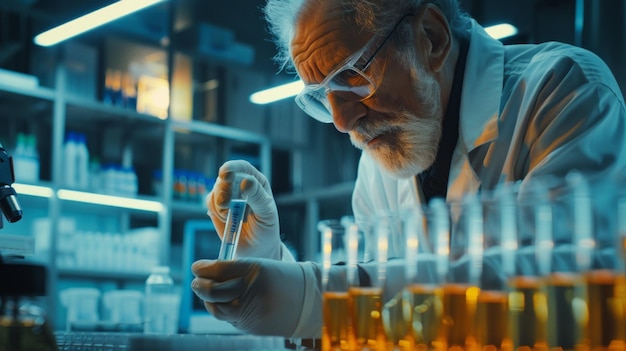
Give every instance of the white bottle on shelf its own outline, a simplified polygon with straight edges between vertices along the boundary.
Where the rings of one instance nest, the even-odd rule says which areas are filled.
[[[78,188],[85,190],[89,189],[89,154],[86,143],[86,138],[85,134],[78,133],[76,137],[76,174],[77,178],[76,180]]]
[[[173,280],[170,275],[170,269],[166,266],[158,266],[152,268],[150,276],[146,279],[145,289],[144,312],[144,333],[155,334],[173,334],[177,333],[178,327],[178,314],[180,301],[180,297],[176,294],[175,287]]]
[[[124,168],[125,188],[125,195],[130,196],[136,196],[138,193],[138,181],[136,173],[134,167],[130,166],[132,167],[126,167]]]
[[[77,173],[77,154],[78,152],[77,147],[76,134],[73,132],[67,132],[63,151],[64,164],[63,185],[71,188],[75,188],[78,186],[77,181],[78,180]]]
[[[34,183],[39,180],[39,157],[36,148],[36,141],[34,135],[30,135],[19,133],[17,137],[17,141],[16,146],[12,154],[13,165],[16,181],[21,182],[27,182]]]

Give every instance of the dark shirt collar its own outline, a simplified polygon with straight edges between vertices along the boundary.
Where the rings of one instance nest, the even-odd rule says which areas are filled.
[[[450,95],[443,122],[442,136],[439,143],[437,156],[432,166],[418,175],[417,180],[421,185],[425,201],[429,202],[431,198],[438,197],[446,198],[452,156],[458,139],[459,132],[458,128],[459,120],[460,104],[467,53],[469,44],[468,39],[459,38],[460,48],[459,56],[456,65]]]

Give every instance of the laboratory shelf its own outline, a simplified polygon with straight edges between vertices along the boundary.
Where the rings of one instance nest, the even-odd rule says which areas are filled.
[[[175,216],[181,215],[182,216],[196,216],[200,215],[207,216],[207,208],[203,201],[202,203],[198,202],[193,202],[180,200],[172,201],[171,206],[172,214]]]
[[[36,184],[18,183],[14,183],[13,186],[18,195],[18,199],[25,199],[28,201],[33,201],[33,199],[46,199],[55,197],[67,203],[67,210],[77,210],[82,211],[89,210],[102,211],[102,208],[114,208],[124,210],[122,211],[132,210],[140,212],[147,212],[158,213],[163,211],[165,207],[160,197],[139,195],[135,196],[124,196],[76,190],[75,189],[57,188],[50,182],[40,182]]]
[[[192,132],[205,135],[214,136],[227,139],[252,143],[265,144],[270,142],[269,138],[259,134],[235,128],[217,124],[201,121],[172,121],[172,126],[174,130],[183,133],[188,132]]]
[[[25,87],[0,83],[0,96],[9,96],[13,98],[19,99],[34,98],[51,101],[55,99],[56,95],[55,90],[49,88],[41,87]]]
[[[81,268],[59,268],[57,272],[59,276],[66,278],[85,278],[99,280],[141,281],[144,281],[150,273],[149,271],[139,271],[117,270],[79,269]]]
[[[166,208],[160,198],[152,196],[131,196],[133,197],[115,195],[80,191],[68,189],[59,189],[56,196],[65,203],[64,207],[69,211],[102,211],[103,208],[116,209],[123,211],[130,211],[150,213],[160,213]]]
[[[67,116],[71,118],[75,116],[78,118],[83,118],[90,121],[105,121],[109,120],[121,123],[129,123],[131,122],[140,123],[143,128],[147,124],[164,125],[167,121],[154,116],[137,112],[134,110],[106,104],[99,101],[73,96],[66,97],[67,111]]]
[[[7,90],[9,87],[0,84],[0,108],[3,114],[0,117],[4,129],[10,128],[11,124],[28,121],[38,122],[45,121],[51,124],[54,102],[54,95],[52,91],[44,88],[29,89],[25,88],[13,88]],[[26,95],[21,94],[22,90]]]

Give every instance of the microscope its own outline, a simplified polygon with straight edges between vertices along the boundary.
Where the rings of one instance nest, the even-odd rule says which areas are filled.
[[[58,350],[55,339],[42,308],[25,302],[25,300],[46,295],[46,269],[44,265],[27,262],[24,257],[4,255],[0,251],[0,351],[54,351]],[[15,191],[12,185],[15,179],[12,159],[0,143],[0,209],[4,217],[11,223],[19,221],[23,213]],[[2,216],[0,216],[0,228],[3,228]]]

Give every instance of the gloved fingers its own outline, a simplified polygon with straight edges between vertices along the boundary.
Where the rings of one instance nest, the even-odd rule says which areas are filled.
[[[259,183],[261,187],[271,194],[271,187],[265,175],[258,170],[247,161],[243,160],[231,160],[224,163],[220,168],[218,172],[218,177],[226,180],[230,181],[234,180],[235,174],[238,173],[251,176]]]
[[[245,175],[241,185],[241,189],[242,193],[246,198],[249,207],[256,219],[264,223],[272,222],[274,224],[277,213],[272,193],[263,187],[261,183],[254,177],[247,175]]]
[[[232,304],[230,303],[213,303],[204,301],[204,305],[206,310],[218,319],[224,321],[235,324],[241,319],[240,314],[240,308],[238,302]]]
[[[193,274],[197,277],[207,278],[222,281],[245,276],[255,263],[245,260],[239,260],[235,261],[225,260],[200,259],[192,263],[191,268]]]
[[[220,214],[223,218],[225,220],[231,197],[231,190],[232,180],[226,180],[220,177],[218,177],[211,191],[207,196],[206,201],[207,203],[207,207],[211,213]]]
[[[198,277],[192,281],[191,288],[198,297],[204,301],[215,303],[229,303],[235,301],[242,295],[246,288],[245,281],[241,278],[236,278],[220,282],[215,280]]]

